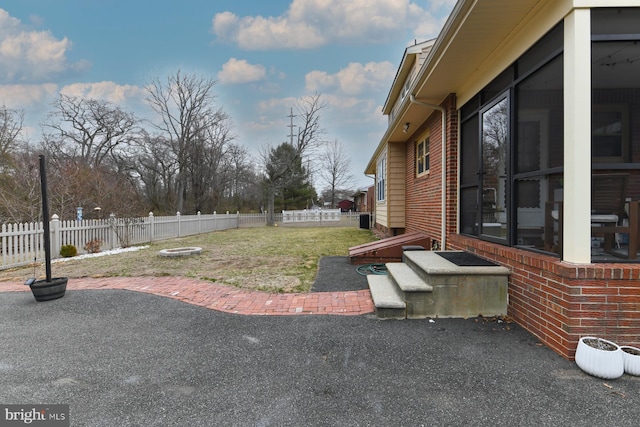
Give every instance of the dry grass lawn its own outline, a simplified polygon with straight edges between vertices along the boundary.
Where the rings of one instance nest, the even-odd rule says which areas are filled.
[[[317,274],[319,259],[323,256],[347,256],[349,247],[376,240],[375,236],[368,230],[338,227],[297,228],[277,227],[260,227],[228,230],[201,235],[151,243],[148,249],[105,256],[81,259],[72,259],[52,264],[52,276],[75,278],[87,277],[138,276],[178,276],[195,278],[232,286],[275,292],[308,292]],[[22,281],[34,276],[34,266],[36,277],[45,277],[44,262],[30,267],[0,271],[0,281]],[[189,246],[201,247],[203,252],[199,255],[176,257],[163,257],[158,254],[160,250]]]

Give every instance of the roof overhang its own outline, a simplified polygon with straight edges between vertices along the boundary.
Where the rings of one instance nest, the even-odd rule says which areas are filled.
[[[411,72],[420,54],[425,50],[432,48],[436,39],[432,39],[427,41],[415,44],[406,48],[401,62],[382,110],[384,115],[389,115],[399,97],[401,96],[406,80]]]
[[[455,6],[433,46],[410,90],[410,94],[423,103],[439,105],[451,94],[456,94],[460,106],[491,80],[498,74],[492,74],[487,70],[503,70],[515,59],[501,53],[510,49],[513,55],[522,54],[532,43],[530,38],[543,36],[552,24],[573,8],[572,0],[494,0],[488,1],[460,0]],[[422,126],[436,110],[410,101],[410,96],[406,96],[385,133],[365,170],[366,175],[375,173],[376,159],[387,144],[404,143],[414,138],[413,133]],[[410,123],[410,132],[404,132],[405,123]],[[524,27],[528,30],[527,37],[521,37]],[[402,81],[395,80],[394,85],[403,85]]]

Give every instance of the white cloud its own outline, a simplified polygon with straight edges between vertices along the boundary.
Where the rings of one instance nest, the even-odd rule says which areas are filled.
[[[306,87],[307,91],[324,93],[338,90],[342,93],[349,95],[358,95],[387,90],[395,74],[396,69],[392,63],[386,61],[384,62],[370,62],[365,64],[355,63],[351,63],[345,68],[334,74],[329,74],[323,71],[312,71],[305,76]]]
[[[218,74],[218,80],[223,84],[233,84],[253,82],[263,80],[266,76],[266,68],[262,65],[254,65],[249,63],[245,60],[240,60],[235,58],[231,58],[222,66],[222,70]]]
[[[28,107],[36,106],[39,104],[48,103],[58,92],[58,85],[51,83],[37,85],[37,84],[30,85],[26,84],[6,85],[0,85],[0,98],[3,104],[10,108],[17,108],[24,109]]]
[[[118,85],[117,83],[109,81],[92,83],[76,83],[65,86],[59,92],[68,96],[73,96],[85,98],[100,99],[108,101],[115,104],[133,103],[140,102],[146,97],[146,90],[142,87],[130,85]]]
[[[88,64],[84,61],[77,64],[70,64],[67,59],[66,54],[71,47],[71,41],[66,38],[58,39],[48,31],[32,31],[22,24],[20,20],[10,16],[5,10],[0,9],[0,82],[31,82],[41,80],[50,80],[52,76],[60,73],[68,69],[85,69]]]
[[[241,48],[250,50],[314,48],[331,43],[375,43],[388,41],[404,34],[409,30],[421,37],[432,37],[436,35],[441,23],[435,15],[435,10],[442,8],[443,1],[447,5],[454,0],[444,0],[436,2],[433,10],[426,10],[410,0],[293,0],[288,10],[282,15],[275,17],[250,16],[239,17],[230,12],[224,12],[214,15],[212,29],[220,40],[236,43]]]

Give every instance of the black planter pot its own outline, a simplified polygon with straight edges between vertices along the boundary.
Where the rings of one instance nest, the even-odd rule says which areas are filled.
[[[63,297],[66,291],[68,279],[67,277],[62,277],[58,278],[53,278],[48,281],[46,279],[38,280],[29,285],[36,301],[47,301]]]

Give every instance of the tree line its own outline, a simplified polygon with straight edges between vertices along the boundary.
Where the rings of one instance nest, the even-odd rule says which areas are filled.
[[[301,98],[296,104],[297,136],[274,147],[262,146],[258,158],[253,158],[245,146],[236,141],[231,118],[217,102],[214,90],[215,80],[179,71],[162,80],[157,77],[146,86],[146,100],[157,119],[143,120],[116,104],[103,100],[59,94],[52,103],[50,111],[42,124],[42,137],[36,142],[23,139],[24,111],[0,107],[0,223],[41,221],[38,155],[45,154],[47,161],[50,211],[65,219],[76,218],[76,207],[83,207],[84,218],[98,218],[112,213],[122,217],[142,216],[152,212],[157,215],[181,213],[242,212],[276,212],[280,210],[310,208],[320,201],[312,182],[314,175],[325,185],[323,195],[330,205],[336,205],[338,196],[354,192],[347,188],[352,178],[340,141],[323,141],[324,130],[320,126],[321,112],[325,105],[318,94]]]

